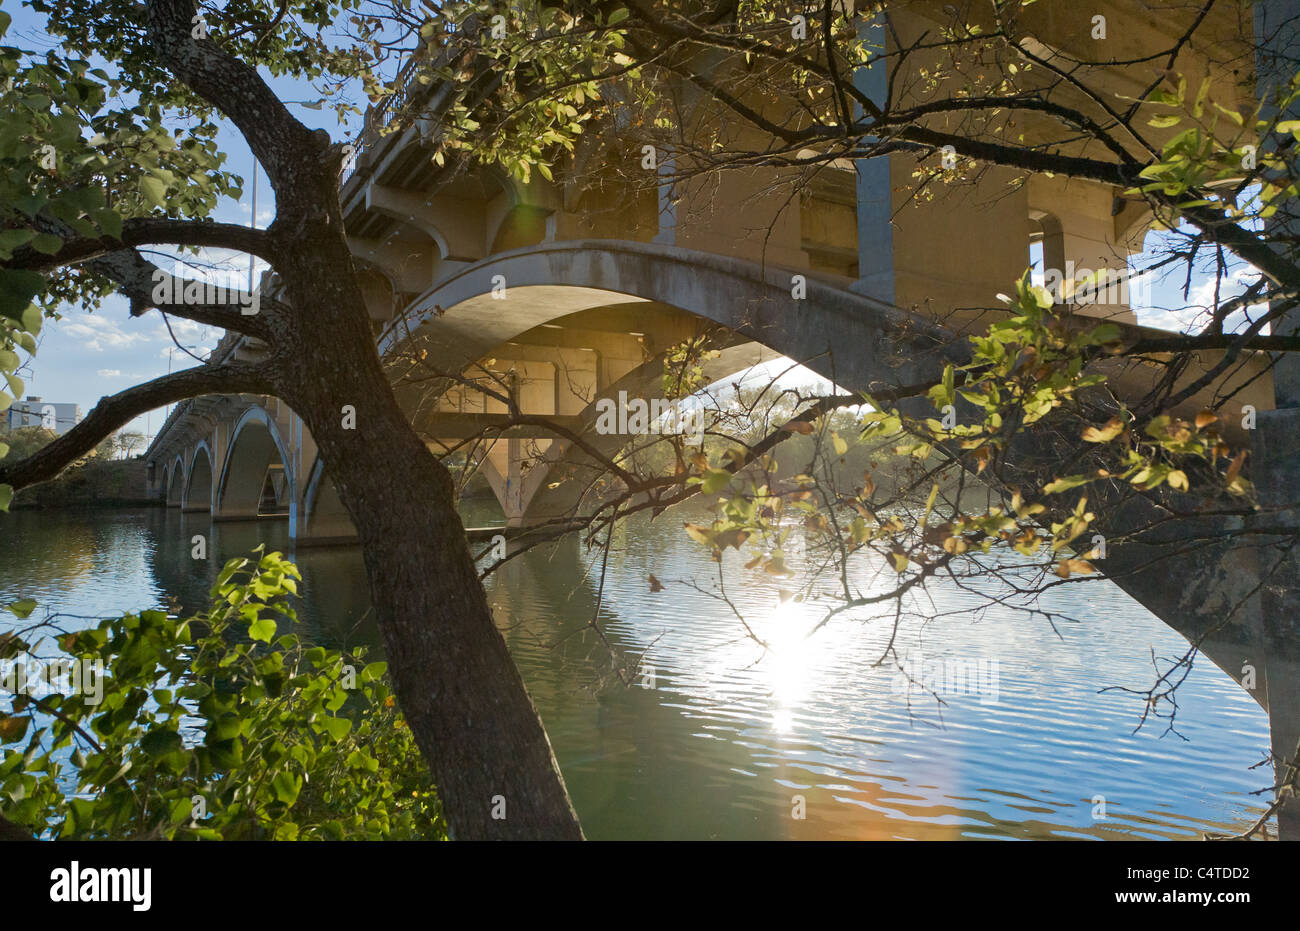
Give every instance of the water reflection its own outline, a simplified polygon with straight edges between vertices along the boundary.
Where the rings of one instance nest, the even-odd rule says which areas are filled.
[[[584,828],[592,838],[732,838],[1179,837],[1245,826],[1260,812],[1261,772],[1247,769],[1267,750],[1267,719],[1245,693],[1209,663],[1198,665],[1180,691],[1179,726],[1187,741],[1149,729],[1133,735],[1137,709],[1119,693],[1096,693],[1102,686],[1149,684],[1149,655],[1182,652],[1178,636],[1108,583],[1072,590],[1067,607],[1080,623],[1052,627],[1009,613],[908,625],[899,633],[899,653],[939,663],[998,660],[996,700],[966,691],[935,700],[899,689],[895,670],[877,666],[890,625],[845,617],[804,638],[819,612],[758,584],[727,592],[770,650],[759,645],[709,589],[713,564],[669,522],[637,521],[618,533],[597,609],[598,562],[572,541],[512,560],[490,578],[489,595],[505,637],[547,726]],[[0,517],[0,602],[26,595],[71,614],[102,615],[177,601],[187,609],[201,607],[223,561],[258,544],[288,549],[285,521],[209,523],[207,516],[160,509],[87,514],[20,512]],[[375,642],[359,552],[347,547],[307,549],[295,554],[305,578],[300,613],[307,637],[333,645]],[[958,609],[970,598],[936,588],[931,616]],[[208,560],[190,558],[193,535],[207,535]],[[646,580],[651,571],[668,585],[652,595]],[[1105,799],[1107,818],[1095,820],[1096,795]],[[614,671],[632,672],[626,685]]]

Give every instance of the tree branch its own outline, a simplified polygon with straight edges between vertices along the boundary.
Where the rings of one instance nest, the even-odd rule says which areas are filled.
[[[156,299],[155,291],[161,281],[171,282],[172,277],[134,250],[124,250],[91,260],[87,264],[93,271],[117,282],[123,294],[131,301],[131,316],[141,316],[151,307],[173,315],[204,324],[238,332],[272,342],[275,336],[274,313],[266,314],[264,310],[279,310],[281,305],[261,295],[254,297],[243,292],[232,292],[237,302],[214,304]],[[242,307],[254,307],[257,313],[244,313]],[[174,290],[169,286],[164,292],[171,296]],[[174,279],[180,285],[185,279]]]
[[[85,419],[36,453],[14,464],[0,464],[0,481],[17,489],[52,479],[70,464],[90,452],[101,440],[139,415],[163,405],[203,394],[275,393],[268,366],[262,364],[233,362],[214,366],[200,366],[168,374],[101,399]]]
[[[191,38],[193,17],[198,13],[198,5],[192,0],[148,0],[146,5],[148,33],[160,60],[178,78],[233,121],[266,171],[279,203],[293,200],[290,190],[301,169],[303,155],[315,152],[323,153],[326,147],[314,133],[292,115],[276,93],[264,82],[255,69],[224,50],[210,38]],[[319,131],[327,143],[329,134]]]
[[[41,253],[28,246],[15,250],[11,259],[0,263],[0,268],[44,272],[65,266],[77,264],[127,248],[153,244],[223,248],[256,255],[273,264],[278,260],[279,255],[272,237],[266,231],[234,224],[153,217],[141,217],[124,220],[121,237],[89,237],[65,236],[62,247],[53,254]]]
[[[1252,350],[1274,352],[1300,352],[1300,337],[1286,336],[1252,336],[1243,334],[1227,333],[1143,338],[1125,348],[1123,354],[1128,356],[1147,353],[1167,352],[1178,353],[1205,350]]]

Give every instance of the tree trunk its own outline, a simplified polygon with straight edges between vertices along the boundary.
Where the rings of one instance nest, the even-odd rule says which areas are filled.
[[[307,423],[359,533],[372,598],[399,704],[433,775],[454,839],[581,839],[582,834],[547,737],[491,613],[458,513],[451,476],[426,448],[399,407],[380,361],[337,212],[322,222],[307,218],[294,242],[295,259],[279,269],[293,312],[292,337],[274,360],[278,393]],[[344,408],[349,405],[355,410],[354,426]]]
[[[546,734],[492,617],[456,509],[452,479],[426,449],[390,396],[380,398],[391,411],[365,411],[366,424],[340,445],[331,439],[320,447],[358,529],[374,606],[403,712],[428,762],[456,838],[535,838],[580,839],[581,834]]]

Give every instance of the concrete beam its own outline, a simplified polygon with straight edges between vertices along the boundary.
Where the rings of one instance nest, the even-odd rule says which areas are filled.
[[[367,188],[365,203],[367,208],[419,230],[434,240],[445,260],[473,262],[486,256],[485,240],[486,236],[482,205],[462,198],[443,194],[425,195],[372,182]]]
[[[433,280],[434,255],[432,245],[422,245],[406,240],[382,240],[348,236],[349,249],[356,258],[375,267],[387,277],[397,291],[421,292],[429,287]]]

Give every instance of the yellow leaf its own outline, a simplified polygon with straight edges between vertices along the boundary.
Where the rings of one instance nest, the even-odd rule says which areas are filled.
[[[712,545],[712,537],[709,529],[695,524],[685,523],[684,526],[689,536],[694,540],[699,543],[707,545]]]
[[[933,485],[926,504],[925,511],[920,523],[921,527],[925,527],[933,508],[939,489],[937,481]]]
[[[1067,558],[1060,561],[1057,566],[1056,573],[1060,578],[1068,578],[1072,573],[1082,575],[1092,573],[1096,571],[1094,566],[1086,560],[1080,559]]]
[[[1123,429],[1123,424],[1119,417],[1113,417],[1103,427],[1099,428],[1090,426],[1083,431],[1082,439],[1088,442],[1095,443],[1107,442],[1119,435]]]

